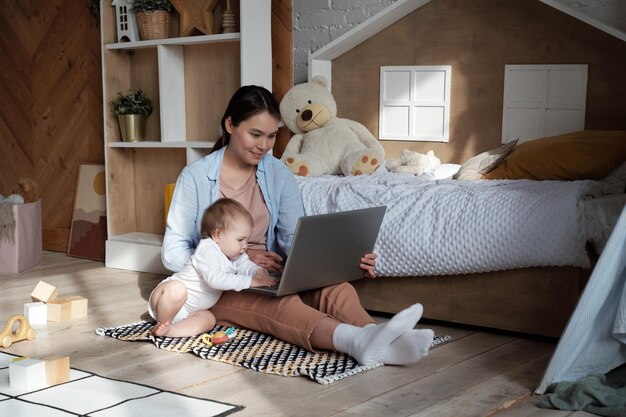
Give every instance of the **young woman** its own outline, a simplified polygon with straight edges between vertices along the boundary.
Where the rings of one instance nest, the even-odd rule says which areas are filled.
[[[248,245],[248,253],[251,260],[264,269],[277,271],[281,270],[281,260],[288,254],[298,218],[305,215],[299,189],[293,175],[283,163],[267,153],[273,148],[280,123],[280,113],[278,104],[272,94],[261,86],[244,86],[237,90],[231,99],[221,121],[223,136],[208,156],[186,167],[179,176],[169,211],[162,252],[163,265],[174,271],[180,271],[200,240],[200,225],[203,212],[215,200],[225,197],[235,199],[244,205],[254,218],[254,229]],[[353,356],[360,364],[369,365],[379,362],[390,364],[406,364],[415,362],[427,354],[433,338],[432,329],[415,330],[414,326],[421,317],[423,306],[416,304],[400,312],[387,322],[379,324],[363,309],[354,288],[348,282],[312,291],[283,297],[271,297],[255,293],[226,291],[211,309],[219,324],[235,325],[270,334],[310,350],[337,350]],[[367,254],[360,261],[366,277],[375,278],[375,254]]]

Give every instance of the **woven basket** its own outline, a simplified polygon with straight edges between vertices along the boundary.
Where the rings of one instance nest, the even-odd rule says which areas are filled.
[[[142,40],[149,40],[167,38],[169,37],[170,17],[170,13],[163,10],[156,10],[154,11],[146,11],[136,12],[136,16]]]

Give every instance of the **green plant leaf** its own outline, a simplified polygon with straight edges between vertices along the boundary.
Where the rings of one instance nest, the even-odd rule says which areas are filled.
[[[118,92],[117,97],[110,102],[111,110],[115,115],[120,115],[139,114],[148,116],[153,112],[153,107],[151,99],[145,95],[145,93],[140,89],[136,91],[130,90],[125,94],[120,93]]]

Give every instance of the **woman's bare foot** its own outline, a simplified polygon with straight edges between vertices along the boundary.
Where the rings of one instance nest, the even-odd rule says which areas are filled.
[[[169,321],[164,321],[166,322],[157,322],[157,323],[151,330],[151,334],[159,337],[168,335],[171,327],[171,325]]]

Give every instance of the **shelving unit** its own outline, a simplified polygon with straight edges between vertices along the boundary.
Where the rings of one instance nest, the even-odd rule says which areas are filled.
[[[109,267],[166,274],[170,273],[162,266],[160,253],[164,230],[164,185],[175,182],[183,167],[207,155],[219,135],[221,117],[233,92],[241,85],[256,84],[272,89],[271,27],[271,0],[239,0],[240,32],[122,43],[116,42],[115,11],[108,0],[101,2],[101,22],[104,120],[107,216],[107,236],[105,265]],[[130,89],[141,89],[153,100],[154,112],[148,119],[146,133],[148,140],[141,142],[122,142],[117,119],[110,111],[109,102],[119,93]]]

